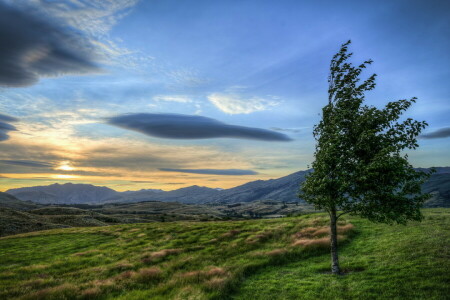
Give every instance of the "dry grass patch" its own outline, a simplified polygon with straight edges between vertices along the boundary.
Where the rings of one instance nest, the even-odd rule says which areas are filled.
[[[354,225],[350,223],[347,224],[342,226],[337,226],[337,232],[340,234],[345,234],[354,230]]]
[[[57,286],[43,289],[30,294],[24,296],[22,299],[36,300],[45,299],[73,299],[78,293],[78,289],[73,284],[65,283],[64,284]]]
[[[227,238],[232,237],[237,235],[242,231],[238,230],[231,230],[221,235],[222,238]]]
[[[102,290],[98,287],[93,287],[82,291],[80,295],[87,299],[95,299],[99,297],[102,293]]]
[[[203,272],[201,271],[188,271],[190,272],[180,273],[182,274],[177,274],[176,278],[180,279],[183,282],[200,282],[203,276]]]
[[[327,237],[323,237],[325,238],[311,239],[306,239],[308,238],[300,239],[296,240],[292,245],[293,246],[300,246],[304,248],[325,248],[329,247],[330,243],[330,239]]]
[[[184,250],[182,249],[164,249],[162,250],[145,254],[142,256],[141,261],[144,263],[150,263],[154,261],[158,260],[170,255],[173,255],[181,253]]]
[[[156,267],[152,267],[150,268],[143,268],[139,270],[138,271],[135,275],[134,277],[137,281],[144,282],[148,282],[157,281],[161,279],[163,274],[162,270],[160,268]]]
[[[108,279],[99,280],[95,280],[90,283],[95,287],[106,287],[114,285],[115,282],[114,279],[110,278],[106,278]]]
[[[228,278],[224,277],[214,277],[204,282],[204,286],[208,289],[211,290],[221,290],[225,288],[228,282]]]
[[[133,264],[132,264],[128,262],[120,262],[110,267],[109,271],[124,271],[133,268]]]
[[[229,273],[222,268],[218,267],[212,267],[211,269],[203,273],[208,277],[217,276],[224,276],[228,274]]]
[[[141,233],[136,236],[138,237],[143,237],[147,235],[145,233]]]
[[[246,243],[249,244],[255,244],[261,242],[263,242],[267,240],[273,236],[273,231],[265,231],[249,237],[246,239]]]
[[[49,267],[49,265],[41,264],[37,264],[33,265],[27,266],[21,268],[21,270],[28,271],[41,270],[45,269]]]
[[[286,249],[280,248],[281,249],[276,249],[269,251],[265,253],[264,254],[268,256],[274,257],[275,256],[279,256],[287,254],[288,251]]]
[[[116,281],[121,281],[129,279],[135,276],[136,274],[136,272],[134,271],[125,271],[115,276],[114,279]]]
[[[322,227],[307,227],[296,233],[293,237],[295,239],[309,239],[326,237],[330,236],[330,228],[326,226]],[[337,230],[338,234],[342,235],[350,232],[354,229],[354,225],[349,223],[341,226],[337,226]],[[341,239],[343,238],[341,235]]]

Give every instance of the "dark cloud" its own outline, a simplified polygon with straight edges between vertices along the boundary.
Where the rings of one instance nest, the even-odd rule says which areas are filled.
[[[17,130],[14,126],[4,122],[0,121],[0,131],[13,131]]]
[[[39,18],[26,11],[22,11],[0,2],[0,85],[14,87],[28,86],[36,83],[41,76],[58,76],[66,74],[81,74],[98,71],[98,67],[91,61],[91,51],[92,47],[88,40],[72,30],[63,29],[54,24]]]
[[[5,132],[4,132],[0,130],[0,141],[4,141],[10,138],[9,137]]]
[[[19,120],[17,118],[2,114],[0,114],[0,121],[7,122],[15,122]]]
[[[18,119],[7,115],[1,114],[0,115],[0,141],[3,141],[9,139],[9,135],[5,132],[12,131],[16,131],[17,129],[12,125],[6,122],[13,122],[18,121]],[[1,50],[1,45],[0,48]],[[0,60],[1,62],[1,57]],[[1,64],[0,67],[1,69]],[[1,9],[1,5],[0,7]],[[0,72],[1,74],[1,70]]]
[[[236,176],[245,175],[254,175],[259,174],[256,172],[251,170],[233,169],[179,169],[163,168],[158,169],[162,171],[174,172],[191,173],[198,174],[219,175],[232,175]]]
[[[289,141],[292,139],[284,134],[264,129],[225,124],[219,121],[207,117],[175,114],[161,114],[141,113],[139,114],[129,114],[117,116],[107,119],[107,123],[112,125],[146,134],[147,135],[160,138],[181,139],[197,139],[220,138],[236,138],[269,141]]]
[[[0,160],[0,164],[14,165],[30,167],[41,167],[46,168],[53,167],[53,164],[39,161],[23,160]]]
[[[419,137],[426,139],[436,139],[450,137],[450,127],[446,127],[426,134],[423,134]]]

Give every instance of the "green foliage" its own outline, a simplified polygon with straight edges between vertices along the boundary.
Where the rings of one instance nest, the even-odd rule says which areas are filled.
[[[372,221],[389,223],[394,222],[405,224],[407,220],[418,220],[422,218],[420,211],[421,206],[430,195],[421,193],[421,184],[429,177],[428,173],[414,170],[407,160],[408,156],[401,151],[418,148],[417,137],[428,124],[424,121],[420,122],[409,118],[399,121],[403,113],[415,102],[416,98],[391,102],[381,109],[363,104],[365,92],[375,89],[375,73],[361,83],[359,77],[361,73],[372,61],[368,60],[355,67],[348,61],[352,54],[347,52],[350,41],[345,43],[331,61],[329,81],[329,102],[323,109],[321,122],[315,126],[313,134],[317,142],[315,154],[315,160],[312,164],[313,172],[308,175],[302,186],[302,198],[311,203],[318,209],[323,209],[331,213],[338,210],[367,218]]]

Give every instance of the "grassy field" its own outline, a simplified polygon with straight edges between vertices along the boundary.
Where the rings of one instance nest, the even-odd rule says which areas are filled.
[[[0,299],[232,299],[444,299],[450,293],[449,280],[450,209],[429,209],[425,211],[426,219],[421,223],[412,223],[408,226],[375,224],[356,218],[348,218],[340,223],[341,263],[346,275],[336,277],[329,274],[329,259],[327,242],[326,217],[319,213],[299,217],[265,220],[130,224],[101,227],[55,229],[0,238]]]

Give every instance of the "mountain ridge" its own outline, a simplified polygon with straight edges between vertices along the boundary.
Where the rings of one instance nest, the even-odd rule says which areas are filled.
[[[129,203],[149,201],[176,202],[188,204],[198,204],[211,203],[220,204],[258,201],[259,200],[271,200],[279,202],[297,202],[304,203],[303,199],[298,198],[299,186],[304,180],[307,173],[311,171],[310,169],[297,172],[275,179],[252,181],[236,187],[220,190],[215,188],[203,187],[195,185],[181,188],[176,190],[166,191],[151,189],[143,189],[136,191],[119,192],[107,187],[100,187],[89,184],[76,184],[70,183],[45,186],[28,187],[9,190],[6,192],[22,200],[43,204],[97,204],[120,203]],[[436,167],[436,171],[423,186],[424,192],[432,193],[432,200],[428,201],[432,207],[439,206],[450,207],[450,167]],[[429,170],[429,168],[419,168],[416,170]]]

